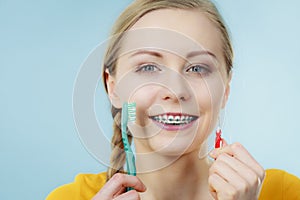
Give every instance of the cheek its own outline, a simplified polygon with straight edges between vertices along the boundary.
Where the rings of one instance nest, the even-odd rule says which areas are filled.
[[[224,87],[223,84],[222,79],[213,78],[211,79],[206,79],[200,83],[196,84],[198,85],[193,85],[194,90],[193,90],[200,112],[200,116],[202,116],[201,120],[199,121],[198,128],[198,133],[202,133],[197,135],[197,139],[194,141],[196,145],[200,142],[202,143],[204,139],[208,137],[208,136],[213,130],[217,122],[219,114],[220,108],[221,108],[224,91]]]
[[[212,112],[219,111],[220,109],[224,94],[224,87],[223,83],[221,79],[213,78],[215,79],[206,79],[200,83],[193,83],[191,84],[193,89],[193,94],[197,100],[200,111],[203,110]]]
[[[217,78],[216,80],[211,82],[211,84],[209,84],[209,89],[211,97],[211,103],[213,107],[212,109],[218,112],[221,108],[224,96],[225,90],[225,88],[224,83],[222,78]]]
[[[149,108],[151,108],[156,100],[158,96],[159,87],[157,86],[144,86],[140,88],[133,92],[129,99],[129,102],[135,102],[137,107],[136,108],[136,122],[141,125],[143,126],[147,122],[149,114]]]

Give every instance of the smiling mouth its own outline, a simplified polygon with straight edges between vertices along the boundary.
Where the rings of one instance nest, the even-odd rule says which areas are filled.
[[[155,122],[166,126],[182,126],[190,124],[196,120],[198,119],[198,117],[193,115],[186,114],[180,113],[166,113],[164,114],[163,114],[152,116],[149,117]]]

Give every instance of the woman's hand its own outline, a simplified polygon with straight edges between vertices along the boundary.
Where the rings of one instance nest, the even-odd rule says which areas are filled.
[[[93,198],[92,200],[139,200],[140,198],[138,192],[144,192],[146,189],[145,185],[135,176],[132,176],[124,174],[118,173],[113,176],[103,187]],[[125,192],[127,187],[135,188],[134,189],[127,192]]]
[[[258,199],[261,187],[261,184],[263,180],[265,175],[265,171],[241,144],[236,143],[229,145],[225,143],[224,147],[218,149],[214,149],[210,154],[211,157],[215,159],[215,161],[212,165],[209,172],[209,185],[210,191],[214,199],[221,200],[251,200]]]

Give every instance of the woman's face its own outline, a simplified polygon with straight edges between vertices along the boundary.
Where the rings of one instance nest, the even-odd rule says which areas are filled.
[[[116,72],[114,76],[108,76],[107,80],[109,95],[114,106],[120,108],[123,102],[136,102],[136,123],[128,125],[135,139],[136,151],[140,153],[157,153],[167,155],[179,155],[194,151],[199,151],[201,145],[213,130],[218,118],[219,110],[225,105],[229,91],[229,83],[230,79],[227,75],[222,49],[221,33],[205,15],[197,10],[160,9],[149,13],[143,16],[129,31],[122,42],[119,56],[116,67]]]

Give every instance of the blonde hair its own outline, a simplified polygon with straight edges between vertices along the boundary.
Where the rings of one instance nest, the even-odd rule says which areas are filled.
[[[223,54],[225,61],[227,74],[229,74],[232,69],[233,55],[233,51],[229,35],[227,29],[219,12],[213,3],[209,0],[135,0],[132,4],[128,6],[115,22],[111,35],[116,37],[112,37],[108,45],[104,59],[103,78],[105,88],[107,92],[106,80],[107,76],[106,69],[110,75],[114,75],[116,70],[116,61],[118,57],[117,48],[123,33],[128,30],[142,17],[149,12],[160,9],[198,9],[206,15],[215,25],[220,31],[223,44]],[[122,141],[120,126],[121,110],[112,106],[112,114],[114,121],[113,127],[114,131],[111,144],[112,143],[111,164],[107,172],[107,180],[109,180],[114,174],[119,172],[124,173],[123,167],[125,162],[125,156],[124,147]],[[129,140],[132,140],[131,134],[128,134]]]

